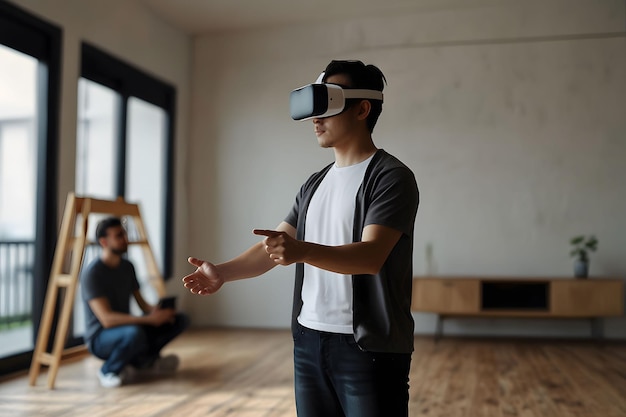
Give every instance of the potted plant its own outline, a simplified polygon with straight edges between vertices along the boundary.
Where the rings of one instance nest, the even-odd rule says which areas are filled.
[[[596,251],[598,245],[598,241],[594,235],[588,236],[581,235],[572,238],[570,241],[572,248],[570,255],[575,258],[574,271],[575,277],[581,278],[585,278],[588,276],[589,266],[589,252],[593,252]]]

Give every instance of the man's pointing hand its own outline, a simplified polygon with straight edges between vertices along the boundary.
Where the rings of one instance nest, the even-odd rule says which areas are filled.
[[[305,248],[303,243],[291,237],[288,233],[281,231],[261,229],[254,229],[253,232],[256,235],[265,236],[264,242],[265,250],[269,256],[276,264],[283,265],[289,265],[296,262],[302,262],[305,254]]]

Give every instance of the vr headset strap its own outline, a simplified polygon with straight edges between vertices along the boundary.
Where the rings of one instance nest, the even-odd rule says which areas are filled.
[[[356,98],[357,99],[370,99],[383,101],[383,94],[381,91],[365,89],[343,89],[343,94],[346,99]]]

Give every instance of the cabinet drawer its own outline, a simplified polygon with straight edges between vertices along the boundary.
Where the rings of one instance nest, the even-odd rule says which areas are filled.
[[[456,280],[452,279],[415,279],[413,282],[413,289],[412,310],[419,311],[433,312],[443,314],[471,314],[479,312],[480,289],[479,280],[463,279]]]
[[[577,317],[604,316],[619,316],[623,314],[623,282],[615,280],[610,281],[592,280],[578,280],[576,281],[553,281],[551,285],[551,314],[557,316]]]

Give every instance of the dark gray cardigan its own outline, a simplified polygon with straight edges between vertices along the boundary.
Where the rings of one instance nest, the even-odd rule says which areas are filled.
[[[414,324],[411,312],[413,231],[419,200],[419,193],[414,176],[410,169],[393,156],[380,149],[375,154],[366,171],[363,182],[357,192],[353,231],[353,242],[361,241],[363,229],[367,224],[376,224],[391,227],[402,232],[401,238],[395,246],[379,272],[374,275],[353,275],[353,330],[356,341],[363,350],[378,352],[409,353],[413,351],[413,338]],[[313,194],[332,165],[332,163],[310,177],[302,186],[291,211],[285,221],[295,227],[297,240],[304,240],[306,213]],[[302,307],[301,293],[303,284],[304,272],[303,263],[298,263],[296,267],[292,320],[292,332],[297,330],[297,319]]]

